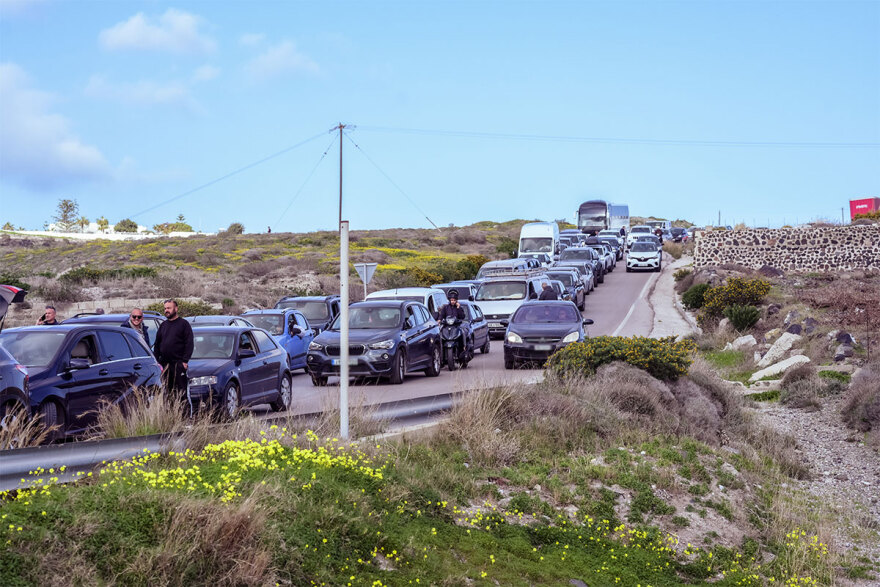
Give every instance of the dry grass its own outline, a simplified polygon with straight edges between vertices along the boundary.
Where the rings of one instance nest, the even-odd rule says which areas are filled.
[[[167,393],[138,388],[131,391],[124,401],[116,403],[103,403],[97,411],[95,424],[89,433],[91,437],[97,439],[122,438],[160,434],[179,434],[189,427],[210,425],[211,419],[210,411],[206,408],[197,413],[191,419],[189,406],[184,398],[176,398]]]
[[[844,422],[849,426],[861,432],[871,432],[874,441],[880,440],[880,397],[880,366],[874,364],[861,369],[853,378],[849,388],[845,394],[841,412]],[[880,442],[875,445],[880,447]]]
[[[43,426],[40,415],[31,418],[25,409],[20,407],[5,408],[0,423],[0,450],[8,450],[41,445],[47,441],[54,429]]]
[[[443,424],[441,433],[454,442],[460,442],[468,453],[472,462],[480,465],[491,466],[510,464],[515,461],[520,449],[520,445],[516,435],[502,429],[506,424],[506,416],[510,416],[516,391],[522,392],[524,389],[495,388],[466,394],[463,399],[454,406],[448,419]]]

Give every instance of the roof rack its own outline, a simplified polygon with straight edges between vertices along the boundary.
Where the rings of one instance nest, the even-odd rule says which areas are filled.
[[[496,277],[533,277],[543,275],[545,274],[545,268],[533,268],[524,270],[500,269],[488,269],[483,271],[483,276],[487,278]]]

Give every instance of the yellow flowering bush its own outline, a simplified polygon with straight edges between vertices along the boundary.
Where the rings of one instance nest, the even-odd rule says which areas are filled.
[[[593,374],[599,366],[616,361],[622,361],[645,370],[655,377],[665,380],[673,380],[687,373],[696,349],[694,342],[689,340],[675,341],[674,337],[656,339],[645,337],[623,337],[601,336],[567,346],[552,355],[546,363],[546,370],[560,376],[583,376]]]
[[[726,308],[734,305],[749,306],[758,306],[769,292],[771,287],[769,282],[760,278],[751,279],[734,277],[727,280],[726,284],[708,289],[703,296],[704,302],[702,310],[705,316],[720,317]]]

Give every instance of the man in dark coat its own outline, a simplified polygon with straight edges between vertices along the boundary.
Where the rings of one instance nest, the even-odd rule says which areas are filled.
[[[557,300],[559,299],[556,293],[551,284],[544,282],[542,285],[542,291],[538,298],[543,301],[550,300]]]
[[[155,339],[154,352],[157,360],[162,367],[167,390],[182,392],[186,391],[188,379],[187,374],[188,363],[192,356],[194,345],[192,326],[178,314],[178,304],[174,299],[164,301],[164,313],[167,320],[160,325]]]
[[[131,328],[140,334],[146,343],[148,347],[151,347],[148,328],[144,322],[144,315],[142,309],[138,308],[134,308],[131,312],[128,320],[122,323],[121,326]]]

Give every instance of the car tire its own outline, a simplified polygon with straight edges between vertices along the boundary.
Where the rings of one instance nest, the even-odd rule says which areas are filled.
[[[47,442],[54,442],[64,437],[65,421],[65,416],[62,408],[56,403],[50,400],[42,404],[39,409],[39,413],[43,424],[48,430],[46,438]]]
[[[483,354],[488,354],[490,351],[491,341],[488,336],[487,339],[485,343],[481,348],[480,346],[480,352]]]
[[[389,379],[391,384],[399,385],[403,383],[405,377],[406,365],[406,354],[404,350],[400,349],[392,362],[392,371]]]
[[[631,268],[627,266],[626,268],[626,272],[632,272],[632,269]]]
[[[237,416],[241,408],[241,398],[240,391],[237,384],[233,381],[230,381],[224,390],[223,397],[222,411],[224,416],[225,417],[231,420]]]
[[[425,371],[426,376],[431,377],[435,377],[439,376],[442,366],[441,349],[439,345],[434,345],[432,351],[431,358],[431,362],[429,366]]]
[[[514,369],[516,366],[515,358],[505,355],[504,360],[504,368],[510,370],[510,369]]]
[[[320,376],[312,374],[311,379],[313,386],[318,387],[322,387],[327,385],[328,377],[326,376]]]
[[[279,393],[278,398],[275,402],[270,402],[270,406],[273,411],[278,412],[285,411],[289,409],[292,403],[292,384],[290,375],[288,373],[284,373],[281,377],[279,385]]]

